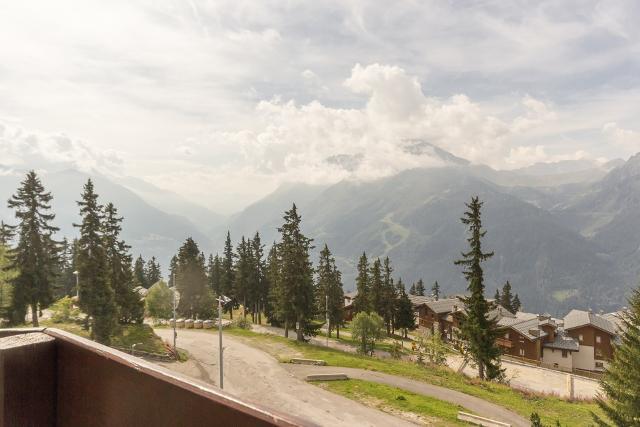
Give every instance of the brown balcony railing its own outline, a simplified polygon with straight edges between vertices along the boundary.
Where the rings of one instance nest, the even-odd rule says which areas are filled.
[[[0,329],[0,426],[186,426],[289,426],[312,425],[312,423],[283,415],[236,398],[208,385],[86,339],[55,329]]]

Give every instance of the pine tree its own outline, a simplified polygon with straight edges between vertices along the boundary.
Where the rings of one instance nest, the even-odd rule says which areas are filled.
[[[415,317],[411,301],[404,289],[399,291],[399,295],[397,303],[397,308],[395,318],[395,328],[401,329],[403,333],[403,337],[407,338],[407,331],[415,329]]]
[[[294,203],[291,209],[285,212],[284,223],[278,230],[282,235],[279,250],[281,258],[281,275],[282,285],[287,291],[297,324],[297,341],[304,341],[304,335],[316,333],[311,321],[314,315],[314,294],[313,271],[308,252],[311,248],[312,239],[306,237],[300,230],[301,218]]]
[[[439,299],[440,293],[440,289],[439,285],[437,281],[435,281],[433,286],[432,287],[431,292],[432,290],[432,295],[435,299],[437,302]]]
[[[593,414],[594,419],[599,426],[636,426],[640,424],[640,287],[634,290],[629,300],[629,309],[621,315],[623,326],[620,335],[620,342],[615,348],[613,359],[607,368],[601,381],[601,385],[604,395],[597,398],[597,403],[608,419],[601,418]]]
[[[369,266],[366,254],[364,251],[359,260],[357,267],[358,274],[356,278],[356,283],[357,295],[355,296],[353,304],[355,313],[362,312],[370,312],[373,310],[370,292],[370,285]]]
[[[424,296],[425,294],[425,289],[423,281],[421,277],[416,284],[415,291],[416,291],[416,295],[420,296]]]
[[[234,286],[234,256],[232,244],[229,231],[227,233],[222,261],[221,290],[222,294],[227,297],[232,299],[231,303],[227,304],[225,309],[229,311],[231,320],[233,318],[233,310],[237,303],[235,300],[235,296],[233,292]]]
[[[331,337],[331,331],[335,328],[339,339],[339,328],[343,321],[344,310],[344,295],[341,280],[341,274],[338,270],[335,264],[335,259],[332,255],[326,243],[320,254],[319,262],[316,270],[317,278],[316,284],[318,312],[323,313],[328,317],[329,323],[327,326],[328,334]]]
[[[471,250],[462,253],[463,258],[454,263],[465,267],[464,275],[468,283],[467,288],[471,295],[461,299],[466,308],[466,312],[463,317],[460,328],[461,335],[467,346],[470,354],[477,366],[480,379],[498,379],[504,374],[500,367],[500,350],[495,341],[502,332],[497,326],[497,321],[487,318],[491,307],[484,296],[484,281],[481,263],[487,260],[493,256],[493,252],[483,252],[481,240],[487,232],[482,229],[481,212],[482,204],[477,197],[473,197],[470,203],[466,204],[468,209],[461,220],[467,226],[470,235],[467,240]]]
[[[516,294],[513,299],[512,305],[513,311],[514,314],[520,311],[521,305],[521,303],[518,294]]]
[[[384,286],[382,274],[382,267],[380,259],[376,258],[371,266],[369,280],[369,298],[371,309],[383,317],[385,304],[384,297]]]
[[[174,284],[174,280],[176,275],[177,270],[178,260],[177,255],[174,255],[171,259],[169,269],[169,281],[168,286],[173,288]]]
[[[221,260],[218,254],[214,256],[210,255],[208,263],[207,272],[209,282],[209,286],[215,295],[220,295],[221,284],[222,274],[222,267]]]
[[[9,247],[14,237],[14,232],[13,227],[9,226],[9,225],[4,223],[4,221],[0,221],[0,245],[5,247]]]
[[[383,277],[384,299],[385,303],[383,319],[386,326],[387,335],[391,335],[396,307],[396,301],[397,297],[396,292],[396,288],[394,285],[394,281],[391,275],[393,271],[388,257],[385,257],[383,264]]]
[[[150,286],[147,279],[146,272],[146,263],[140,254],[139,257],[135,260],[133,273],[137,284],[142,287],[148,289]]]
[[[206,273],[204,257],[201,253],[197,244],[192,238],[187,238],[185,242],[180,248],[177,255],[176,278],[176,287],[179,294],[180,298],[177,310],[182,316],[186,316],[190,318],[207,318],[212,317],[214,310],[214,297],[212,292],[208,285],[208,279]]]
[[[98,196],[94,190],[93,182],[89,179],[85,185],[81,200],[77,202],[80,208],[80,213],[82,220],[81,224],[75,226],[80,228],[80,237],[77,258],[79,282],[79,303],[82,310],[92,318],[91,337],[102,343],[109,344],[111,335],[115,327],[117,316],[117,309],[114,296],[114,292],[109,281],[108,261],[104,243],[102,222],[103,218],[102,206],[98,202]]]
[[[145,278],[148,285],[150,288],[154,284],[162,279],[161,267],[159,263],[153,255],[152,258],[147,261],[145,268]]]
[[[9,255],[11,262],[10,268],[19,272],[11,281],[13,294],[11,309],[11,322],[16,323],[24,322],[27,306],[31,307],[33,326],[38,327],[38,312],[52,303],[53,287],[58,259],[58,249],[57,244],[53,239],[53,234],[59,230],[50,224],[56,216],[50,212],[52,197],[50,193],[46,192],[40,180],[34,171],[29,171],[16,192],[8,201],[8,207],[14,209],[18,225],[7,231],[3,223],[3,240],[7,241],[12,232],[16,232],[18,241],[16,246],[10,250]]]
[[[253,263],[252,266],[252,281],[253,283],[251,296],[252,304],[252,321],[261,324],[261,314],[267,302],[269,291],[269,283],[266,277],[266,263],[264,259],[264,246],[261,241],[260,235],[257,231],[250,243]]]
[[[247,310],[247,302],[250,301],[250,287],[252,264],[250,246],[249,241],[248,243],[243,235],[236,249],[236,262],[234,268],[234,279],[233,294],[237,299],[237,300],[242,302],[243,308],[243,317],[246,318]]]
[[[288,326],[289,322],[285,322],[285,318],[295,323],[293,319],[293,313],[290,306],[287,302],[288,295],[283,285],[281,278],[281,261],[278,249],[278,245],[275,241],[270,250],[267,258],[266,275],[269,285],[269,293],[268,302],[265,308],[265,314],[270,324],[274,326],[279,326],[283,325]],[[285,336],[288,336],[288,328],[285,326]]]
[[[495,299],[496,304],[500,304],[502,300],[499,289],[497,287],[494,297],[494,301]]]
[[[17,270],[11,268],[11,261],[9,258],[9,252],[10,248],[6,245],[0,244],[0,324],[5,319],[9,319],[12,299],[12,290],[13,288],[10,282],[13,278],[17,276],[18,272]]]
[[[409,291],[409,295],[416,295],[416,285],[417,284],[413,283],[410,288]]]
[[[511,285],[508,280],[503,286],[501,298],[497,300],[497,304],[498,303],[512,313],[515,313],[513,305],[513,296],[511,292]]]
[[[75,265],[74,246],[75,242],[70,244],[66,238],[63,239],[59,247],[58,262],[56,270],[56,279],[54,287],[54,299],[59,299],[63,297],[75,295],[75,276],[73,273],[75,270]]]
[[[103,235],[108,267],[107,271],[108,281],[114,292],[115,301],[118,308],[120,323],[128,323],[132,322],[141,323],[144,317],[144,303],[137,292],[134,289],[134,280],[131,265],[132,258],[129,252],[130,247],[124,241],[120,239],[122,217],[119,217],[117,210],[112,203],[108,203],[104,208]]]

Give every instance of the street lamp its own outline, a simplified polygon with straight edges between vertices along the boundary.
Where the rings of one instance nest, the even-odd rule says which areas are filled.
[[[219,336],[219,380],[220,388],[223,389],[223,357],[222,334],[222,310],[223,306],[230,302],[232,300],[224,295],[220,295],[217,299],[218,303],[218,314]]]
[[[173,292],[173,351],[177,360],[178,356],[176,344],[177,333],[176,328],[177,324],[176,311],[177,306],[176,295],[176,276],[175,271],[172,278],[173,284],[173,288],[172,286]]]
[[[79,273],[76,269],[73,273],[75,275],[76,281],[76,296],[79,300]]]

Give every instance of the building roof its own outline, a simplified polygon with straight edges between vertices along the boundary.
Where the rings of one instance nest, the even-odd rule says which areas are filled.
[[[459,309],[463,307],[463,302],[457,297],[453,298],[444,298],[446,299],[433,300],[426,302],[427,307],[433,311],[438,314],[442,314],[447,313],[454,311],[454,305]]]
[[[592,326],[612,335],[616,334],[616,325],[602,316],[587,311],[577,310],[573,309],[564,317],[564,329],[569,330],[585,326]]]
[[[554,341],[549,343],[544,343],[543,346],[544,347],[563,350],[574,351],[579,351],[579,345],[578,341],[571,337],[565,334],[563,330],[558,330],[558,334],[556,336]]]
[[[411,301],[414,308],[423,305],[428,304],[426,303],[430,302],[435,300],[431,297],[415,295],[408,294],[408,297],[410,301]]]
[[[519,318],[515,316],[511,317],[506,316],[499,319],[498,324],[499,326],[515,330],[517,332],[531,341],[534,341],[540,338],[546,337],[548,334],[540,328],[540,321],[537,315],[533,317],[528,316]]]
[[[621,310],[616,312],[607,313],[601,316],[610,322],[615,326],[617,332],[621,332],[625,331],[626,327],[623,319],[625,311]]]
[[[344,298],[352,299],[356,297],[357,295],[357,291],[352,291],[344,293]]]

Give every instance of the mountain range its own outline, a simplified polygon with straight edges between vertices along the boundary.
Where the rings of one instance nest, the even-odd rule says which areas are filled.
[[[206,253],[221,250],[228,229],[235,243],[242,235],[251,236],[258,230],[266,244],[278,239],[277,228],[282,222],[282,214],[295,202],[303,218],[303,231],[315,240],[314,258],[325,242],[331,248],[342,271],[345,290],[353,290],[357,260],[364,250],[370,258],[389,256],[395,269],[395,278],[401,277],[407,287],[421,277],[428,285],[437,280],[444,294],[465,292],[465,283],[460,270],[453,263],[466,248],[465,228],[460,219],[470,198],[476,194],[483,202],[483,224],[487,231],[484,249],[496,253],[485,265],[487,293],[491,296],[507,279],[519,295],[525,310],[562,315],[571,308],[618,309],[640,274],[640,230],[635,221],[640,204],[640,153],[626,161],[618,160],[603,164],[587,161],[569,161],[536,165],[512,171],[498,171],[482,165],[474,165],[429,144],[417,142],[411,148],[418,153],[438,156],[442,161],[439,167],[406,170],[390,177],[364,182],[348,180],[329,185],[287,184],[235,214],[226,218],[182,197],[135,178],[114,178],[91,174],[102,203],[112,201],[124,217],[123,237],[131,245],[134,256],[157,256],[164,268],[186,237],[193,237]],[[74,237],[78,231],[71,225],[79,220],[76,202],[89,175],[74,169],[43,174],[43,184],[54,196],[53,206],[62,236]],[[7,199],[16,189],[21,177],[11,174],[0,175],[0,194]],[[0,219],[13,224],[12,212],[0,204]]]

